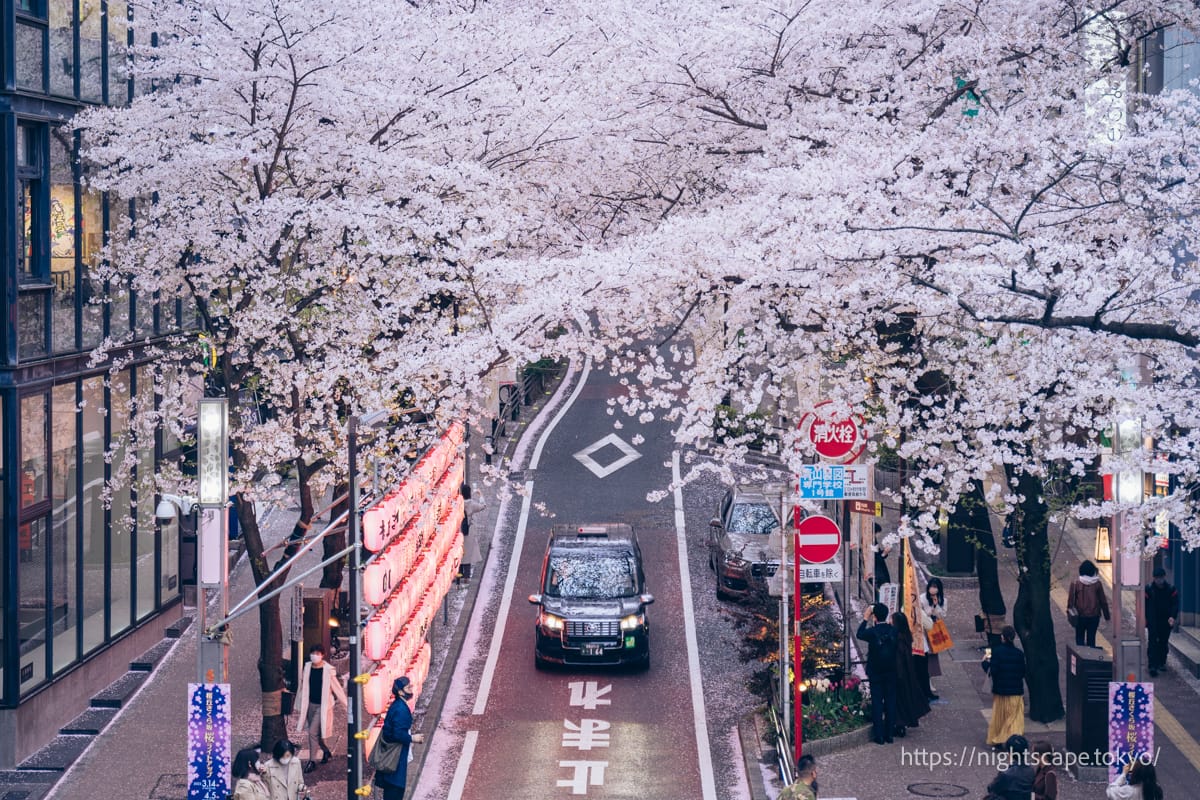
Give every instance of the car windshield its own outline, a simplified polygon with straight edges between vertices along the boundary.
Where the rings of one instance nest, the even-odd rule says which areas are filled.
[[[727,532],[745,534],[769,534],[779,527],[778,522],[771,507],[767,504],[759,503],[735,503],[730,510],[729,518],[726,528]]]
[[[629,554],[611,553],[574,553],[551,556],[544,592],[550,596],[584,600],[595,599],[612,599],[631,596],[637,593],[635,560]]]

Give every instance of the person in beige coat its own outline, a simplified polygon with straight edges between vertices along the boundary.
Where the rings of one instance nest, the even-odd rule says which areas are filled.
[[[296,745],[287,739],[281,739],[274,746],[271,758],[262,764],[261,774],[268,791],[270,800],[299,800],[304,796],[305,786],[300,762],[296,755]]]
[[[304,772],[311,772],[316,767],[315,756],[318,744],[323,753],[322,764],[329,762],[331,753],[325,742],[334,729],[334,702],[340,702],[343,707],[347,707],[347,697],[334,667],[324,662],[324,648],[317,644],[311,650],[309,663],[304,665],[296,697],[296,707],[298,711],[297,739],[302,733],[307,736],[309,757],[304,766]]]

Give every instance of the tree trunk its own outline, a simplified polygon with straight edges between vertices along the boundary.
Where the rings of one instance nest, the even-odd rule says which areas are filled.
[[[323,561],[346,548],[348,544],[347,534],[348,520],[334,532],[324,537],[323,542]],[[319,586],[335,593],[339,590],[342,584],[344,568],[344,559],[330,563],[324,568]],[[335,519],[349,508],[349,484],[339,484],[334,487],[334,496],[343,499],[334,505],[330,512],[330,520]]]
[[[981,481],[974,481],[970,493],[959,502],[949,521],[949,534],[959,533],[974,546],[980,608],[983,614],[1002,618],[1007,611],[998,576],[996,545]],[[989,633],[989,641],[998,636],[998,631]]]
[[[1065,715],[1059,684],[1059,664],[1050,599],[1051,558],[1048,537],[1048,509],[1044,499],[1044,485],[1040,478],[1022,472],[1017,481],[1017,490],[1022,499],[1019,506],[1021,523],[1014,526],[1019,573],[1018,593],[1013,610],[1013,623],[1019,636],[1026,656],[1028,685],[1030,697],[1029,717],[1035,721],[1047,723],[1060,719]]]

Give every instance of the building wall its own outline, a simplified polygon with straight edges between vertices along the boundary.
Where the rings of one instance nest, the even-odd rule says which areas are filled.
[[[0,743],[0,769],[22,760],[86,707],[88,699],[128,668],[128,663],[161,637],[165,619],[177,617],[181,606],[180,531],[175,520],[162,525],[153,515],[158,497],[154,480],[165,454],[179,454],[179,443],[151,424],[157,401],[152,364],[134,344],[116,351],[123,368],[110,372],[108,363],[90,364],[90,351],[106,337],[146,342],[183,327],[183,308],[97,279],[96,270],[105,245],[118,248],[137,207],[127,199],[87,190],[78,154],[87,143],[69,124],[74,114],[89,104],[126,105],[135,92],[126,60],[132,38],[126,0],[0,0],[0,278],[4,293],[3,324],[0,328]]]

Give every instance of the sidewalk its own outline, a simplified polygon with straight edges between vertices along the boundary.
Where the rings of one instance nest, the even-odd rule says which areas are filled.
[[[197,640],[194,626],[177,639],[163,642],[156,670],[124,699],[121,709],[99,721],[89,742],[75,741],[76,751],[58,770],[28,773],[28,785],[7,785],[0,780],[0,797],[9,798],[6,790],[21,788],[27,800],[90,800],[96,796],[154,800],[183,800],[186,796],[186,686],[195,679]],[[498,505],[480,479],[485,436],[472,430],[469,451],[469,479],[488,506],[472,520],[471,536],[478,536],[483,561],[474,567],[475,580],[452,589],[429,631],[434,653],[429,675],[416,708],[414,731],[431,732],[437,721],[478,588],[478,581],[489,553]],[[233,641],[229,656],[233,751],[257,745],[261,724],[258,655],[258,614],[252,611],[232,621]],[[305,776],[311,800],[339,800],[346,796],[346,709],[335,709],[335,732],[326,742],[335,756]],[[283,541],[291,532],[299,509],[283,507],[265,510],[260,520],[264,542],[268,548]],[[533,406],[523,409],[520,424],[510,424],[507,440],[495,445],[501,459],[558,385],[554,380]],[[253,577],[244,555],[230,569],[230,606],[254,590]],[[321,548],[317,544],[292,569],[293,576],[319,563]],[[417,747],[409,769],[410,785],[415,785],[424,764],[425,747]],[[301,747],[301,757],[307,759],[305,739],[295,734],[295,714],[288,721],[289,734]],[[348,655],[331,661],[345,680]],[[305,579],[304,585],[313,589],[320,581],[319,571]]]
[[[917,728],[891,745],[879,746],[871,743],[819,758],[821,796],[868,800],[914,796],[937,797],[982,797],[997,768],[993,753],[986,743],[986,730],[991,708],[990,686],[981,667],[983,637],[974,631],[974,615],[979,607],[976,583],[947,585],[948,623],[956,647],[941,656],[943,675],[933,681],[941,698]],[[1167,797],[1190,797],[1200,777],[1200,702],[1200,683],[1187,675],[1173,655],[1170,671],[1154,680],[1156,692],[1156,743],[1161,749],[1158,765],[1159,780]],[[1090,557],[1092,542],[1086,530],[1070,529],[1061,538],[1052,530],[1053,575],[1052,600],[1060,662],[1060,686],[1065,696],[1065,644],[1074,641],[1074,630],[1067,624],[1065,612],[1066,589],[1083,557]],[[1104,796],[1104,784],[1079,782],[1060,768],[1060,800],[1082,800]],[[1065,745],[1065,720],[1045,725],[1026,719],[1026,737],[1032,742],[1044,739],[1060,752]],[[1010,610],[1017,593],[1015,566],[1010,551],[1002,550],[1000,573],[1005,600]]]

